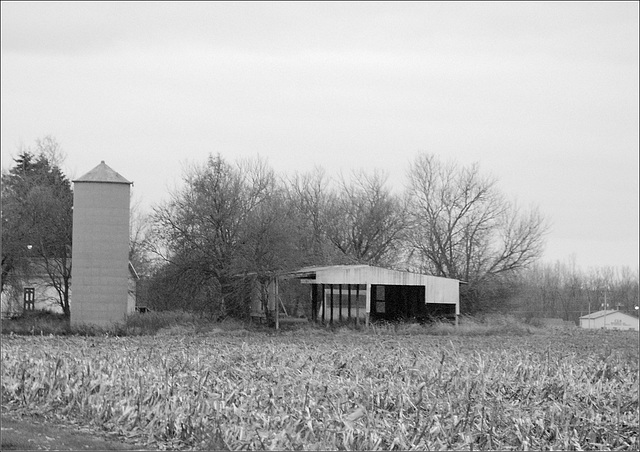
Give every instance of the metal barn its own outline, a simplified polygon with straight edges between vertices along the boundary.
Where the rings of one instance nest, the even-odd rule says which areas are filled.
[[[637,317],[615,310],[602,310],[580,317],[580,327],[588,329],[630,330],[640,331],[640,322]]]
[[[366,323],[370,320],[392,320],[434,317],[446,317],[457,320],[460,311],[459,304],[459,281],[452,279],[401,271],[392,270],[368,265],[337,265],[321,267],[308,267],[290,273],[290,276],[299,279],[304,284],[311,285],[312,320],[328,322],[363,319]]]

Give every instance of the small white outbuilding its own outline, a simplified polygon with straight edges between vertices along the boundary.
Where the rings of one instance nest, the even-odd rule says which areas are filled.
[[[628,330],[639,331],[640,329],[640,323],[639,318],[616,310],[602,310],[580,317],[580,328],[590,329]]]

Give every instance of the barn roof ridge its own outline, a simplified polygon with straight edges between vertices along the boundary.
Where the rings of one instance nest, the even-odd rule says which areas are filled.
[[[635,318],[637,318],[632,315],[618,310],[600,310],[580,317],[580,319],[596,319],[602,317],[606,315],[610,315],[616,313],[617,313],[630,317]]]
[[[333,265],[306,266],[293,270],[275,270],[262,272],[263,276],[291,278],[298,278],[333,269],[338,270],[364,269],[365,268],[381,270],[389,272],[401,273],[425,277],[439,278],[456,280],[461,284],[468,284],[465,281],[454,278],[410,271],[367,264],[337,264]],[[259,273],[255,271],[243,272],[233,276],[240,277],[255,276]]]

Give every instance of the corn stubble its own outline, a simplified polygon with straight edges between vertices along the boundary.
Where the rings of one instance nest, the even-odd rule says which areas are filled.
[[[2,347],[2,393],[4,409],[29,410],[100,426],[145,446],[162,449],[301,450],[541,450],[638,450],[638,346],[631,334],[605,335],[610,347],[603,346],[603,334],[533,335],[526,337],[453,337],[374,335],[355,332],[329,335],[318,331],[276,336],[266,334],[133,337],[4,337]]]

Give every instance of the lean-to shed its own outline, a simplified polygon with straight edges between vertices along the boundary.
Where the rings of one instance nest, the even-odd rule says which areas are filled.
[[[352,319],[377,320],[388,320],[435,317],[448,317],[456,320],[460,312],[459,305],[459,280],[433,276],[366,265],[336,265],[321,267],[307,267],[290,273],[291,277],[299,278],[302,283],[311,285],[312,319],[332,322]]]

